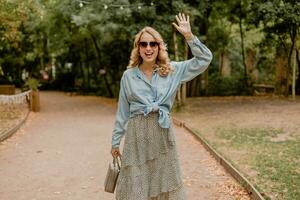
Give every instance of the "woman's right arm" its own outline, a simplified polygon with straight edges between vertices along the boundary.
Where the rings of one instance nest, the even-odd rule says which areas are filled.
[[[181,83],[189,81],[196,77],[198,75],[204,72],[208,67],[213,57],[211,51],[195,36],[194,36],[188,40],[187,41],[188,44],[194,57],[188,60],[177,62],[173,62],[174,66],[177,70],[177,78],[180,82]]]
[[[112,148],[118,148],[120,144],[121,140],[125,133],[125,131],[127,128],[127,124],[130,113],[129,106],[130,105],[127,97],[126,92],[125,81],[126,83],[125,76],[125,72],[124,72],[121,79],[120,84],[120,89],[119,93],[118,106],[116,114],[116,118],[112,135]]]

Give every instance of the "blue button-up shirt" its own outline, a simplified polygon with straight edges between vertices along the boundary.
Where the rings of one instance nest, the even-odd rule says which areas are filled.
[[[120,84],[118,106],[115,123],[112,135],[112,148],[119,147],[122,138],[127,128],[128,119],[138,114],[148,115],[152,111],[159,111],[159,125],[163,128],[170,128],[170,118],[169,114],[175,99],[177,90],[181,84],[191,80],[201,73],[205,71],[209,65],[212,59],[212,52],[202,43],[201,43],[197,37],[193,37],[192,39],[187,41],[188,44],[194,57],[189,60],[178,62],[170,62],[171,66],[175,69],[166,76],[160,76],[158,71],[154,70],[151,81],[146,76],[140,69],[138,66],[128,69],[123,73]]]

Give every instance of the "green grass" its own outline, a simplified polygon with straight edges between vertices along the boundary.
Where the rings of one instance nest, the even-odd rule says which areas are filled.
[[[247,156],[242,157],[241,163],[247,163],[251,168],[257,172],[257,176],[253,180],[257,186],[264,191],[267,196],[271,196],[275,199],[293,200],[300,199],[300,137],[295,136],[291,139],[278,142],[272,140],[280,134],[282,134],[282,131],[270,128],[234,128],[230,129],[221,129],[215,134],[220,140],[227,141],[219,144],[231,150],[239,151],[243,151],[247,153]],[[231,158],[234,163],[235,158]],[[227,158],[226,153],[224,152]]]

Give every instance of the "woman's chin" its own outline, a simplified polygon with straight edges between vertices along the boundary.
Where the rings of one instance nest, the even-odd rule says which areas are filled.
[[[155,58],[149,58],[145,57],[147,58],[143,58],[143,62],[145,62],[150,63],[155,61]]]

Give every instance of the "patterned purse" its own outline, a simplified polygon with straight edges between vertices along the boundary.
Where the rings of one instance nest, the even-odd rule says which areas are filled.
[[[121,162],[121,155],[120,155],[116,157],[113,158],[113,162],[111,163],[109,163],[109,165],[105,180],[104,185],[105,191],[110,193],[114,193],[115,188],[117,181],[120,170],[120,164],[118,158],[119,156],[119,158]]]

